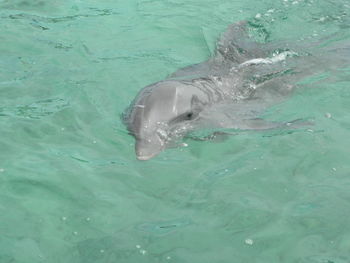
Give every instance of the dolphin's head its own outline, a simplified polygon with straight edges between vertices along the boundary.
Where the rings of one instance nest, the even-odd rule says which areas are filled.
[[[139,160],[147,160],[155,156],[165,149],[170,142],[175,139],[183,136],[194,127],[196,120],[198,120],[200,111],[202,110],[203,103],[199,98],[204,95],[201,91],[192,86],[179,81],[171,80],[156,83],[145,88],[138,95],[129,111],[126,121],[130,132],[136,139],[135,147],[136,155]]]

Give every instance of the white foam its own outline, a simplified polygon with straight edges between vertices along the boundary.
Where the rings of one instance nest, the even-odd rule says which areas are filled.
[[[285,60],[288,56],[297,55],[295,52],[287,51],[286,51],[279,54],[275,55],[271,58],[258,58],[249,60],[244,62],[239,65],[239,67],[242,67],[251,65],[266,64],[271,64]]]

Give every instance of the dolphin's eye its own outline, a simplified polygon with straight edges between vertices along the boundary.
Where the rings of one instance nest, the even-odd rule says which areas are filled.
[[[188,120],[192,119],[193,115],[193,112],[188,112],[186,115],[186,117]]]
[[[169,124],[179,123],[180,122],[187,121],[195,119],[198,114],[194,113],[196,112],[191,111],[190,112],[186,112],[180,115],[179,115],[170,121]]]

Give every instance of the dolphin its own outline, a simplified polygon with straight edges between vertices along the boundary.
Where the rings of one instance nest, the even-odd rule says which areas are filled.
[[[135,151],[138,160],[149,160],[187,135],[194,131],[204,129],[215,130],[219,133],[221,129],[248,130],[263,130],[287,127],[299,127],[296,121],[281,123],[267,121],[258,117],[265,109],[285,99],[295,88],[295,80],[306,74],[310,73],[310,64],[304,64],[307,59],[315,67],[320,63],[306,52],[297,52],[287,45],[275,44],[257,43],[250,38],[248,32],[248,22],[242,21],[228,27],[219,39],[213,56],[203,63],[193,65],[180,69],[165,79],[143,88],[123,114],[123,120],[130,134],[135,137]]]

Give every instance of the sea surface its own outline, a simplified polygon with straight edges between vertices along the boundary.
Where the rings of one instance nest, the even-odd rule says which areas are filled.
[[[350,2],[345,0],[66,0],[0,0],[0,263],[9,263],[222,263],[350,263],[350,64],[336,65],[301,79],[296,84],[299,88],[287,100],[268,109],[262,116],[270,120],[287,121],[301,118],[313,121],[311,128],[292,131],[242,132],[223,141],[186,141],[187,147],[168,149],[154,159],[144,162],[135,159],[133,136],[129,135],[121,120],[121,114],[142,87],[163,79],[179,68],[207,60],[214,52],[216,40],[229,24],[244,20],[249,21],[252,35],[260,42],[316,43],[320,46],[337,47],[340,42],[350,44]]]

